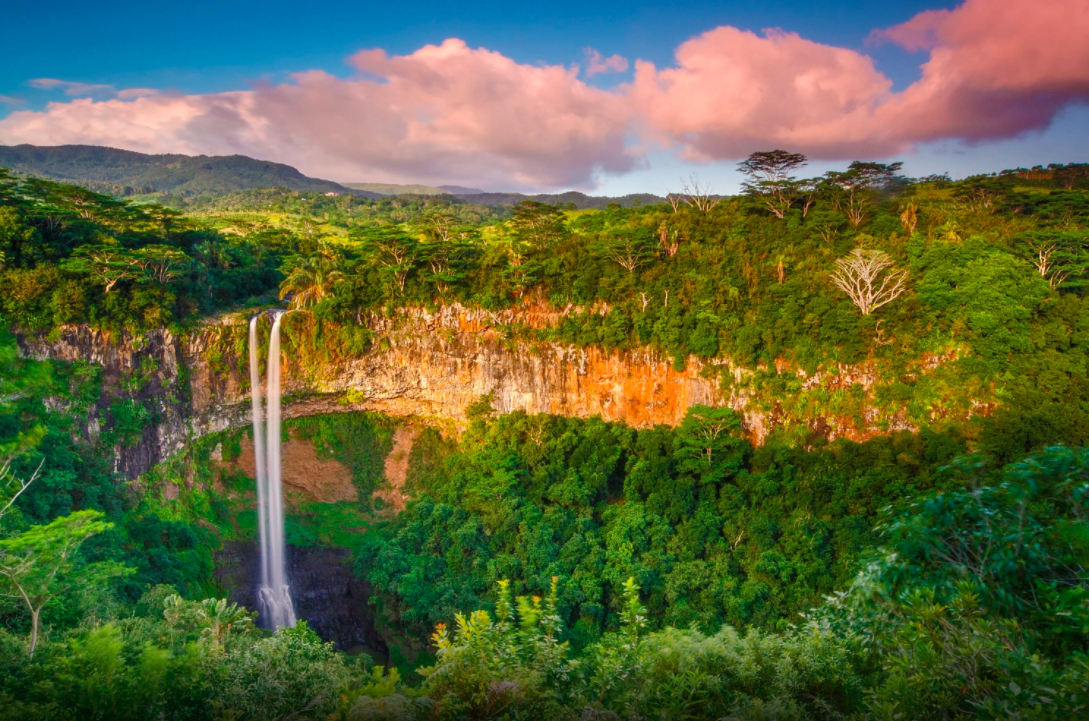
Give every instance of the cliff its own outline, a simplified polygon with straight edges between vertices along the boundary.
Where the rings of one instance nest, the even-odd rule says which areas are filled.
[[[435,313],[416,309],[385,317],[374,314],[351,330],[371,335],[364,350],[348,351],[330,338],[346,329],[319,328],[307,314],[291,315],[284,327],[284,418],[357,410],[464,421],[467,406],[489,392],[496,412],[522,411],[584,417],[596,415],[636,427],[679,423],[691,405],[729,406],[743,415],[747,435],[757,444],[783,422],[803,423],[825,438],[844,437],[859,440],[897,430],[916,430],[904,409],[883,409],[871,402],[881,375],[873,363],[833,368],[811,376],[781,363],[772,372],[793,374],[799,393],[859,391],[864,400],[854,416],[824,414],[788,417],[781,399],[760,395],[751,379],[758,370],[738,367],[725,360],[708,363],[690,357],[683,371],[675,370],[671,360],[648,349],[618,352],[507,340],[513,325],[543,326],[555,322],[560,313],[528,309],[498,313],[448,306]],[[115,335],[81,326],[64,327],[51,338],[21,336],[23,352],[36,359],[86,360],[103,366],[103,392],[83,431],[90,439],[110,422],[106,414],[111,398],[131,397],[147,405],[155,419],[133,446],[116,448],[115,469],[133,479],[178,450],[192,437],[249,424],[246,317],[228,316],[208,322],[181,338],[162,328],[142,336]],[[920,359],[914,375],[922,376],[959,357],[954,348],[947,354]],[[960,412],[964,415],[989,411],[989,405],[979,403]]]

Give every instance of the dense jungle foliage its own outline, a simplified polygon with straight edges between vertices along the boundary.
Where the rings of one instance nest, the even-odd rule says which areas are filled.
[[[40,180],[0,179],[0,665],[0,718],[627,719],[1072,718],[1089,710],[1089,518],[1089,405],[1085,277],[1089,206],[1079,165],[952,181],[903,179],[895,166],[859,164],[813,181],[753,179],[745,196],[718,199],[695,188],[665,204],[585,212],[527,201],[509,213],[441,198],[362,199],[261,189],[223,197],[193,217]],[[247,304],[269,304],[277,292],[308,312],[295,330],[338,337],[372,315],[458,303],[483,309],[551,309],[554,325],[502,327],[511,342],[653,348],[684,365],[724,358],[751,371],[750,386],[775,398],[783,420],[757,449],[741,438],[741,418],[728,410],[694,406],[679,428],[636,429],[599,420],[494,413],[486,396],[469,409],[470,425],[458,436],[418,422],[405,488],[413,500],[395,517],[375,498],[396,421],[367,413],[300,419],[288,427],[351,472],[358,500],[298,506],[287,518],[288,542],[349,547],[391,651],[385,669],[326,645],[305,626],[273,634],[254,627],[252,614],[225,601],[211,571],[223,542],[254,538],[251,482],[212,458],[238,456],[243,432],[206,437],[131,486],[114,472],[113,449],[137,440],[157,412],[135,392],[153,369],[133,369],[127,395],[105,398],[98,366],[22,359],[11,332],[49,334],[69,322],[138,334],[165,325],[183,334],[208,315]],[[864,402],[882,411],[901,409],[921,431],[830,443],[803,421],[816,415],[859,416]],[[852,257],[883,260],[876,280],[902,278],[903,290],[869,313],[834,280]],[[838,373],[841,364],[865,365],[879,380],[870,399],[855,385],[834,392],[802,385],[815,372]],[[91,412],[105,408],[97,435],[82,433]]]

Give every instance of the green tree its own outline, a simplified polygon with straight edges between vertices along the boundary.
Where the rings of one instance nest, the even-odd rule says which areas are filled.
[[[19,418],[19,422],[7,425],[10,431],[0,431],[0,520],[13,508],[15,501],[39,478],[45,459],[44,455],[33,470],[20,468],[20,461],[39,446],[46,433],[45,425],[37,422],[29,423],[23,418]],[[18,418],[17,407],[20,401],[28,397],[39,397],[50,390],[52,383],[51,367],[47,364],[30,362],[20,357],[18,347],[5,329],[0,329],[0,418]]]
[[[420,245],[420,256],[427,264],[430,271],[426,278],[435,285],[441,295],[445,295],[451,286],[465,279],[473,250],[479,239],[479,233],[474,229],[454,226],[448,221],[454,217],[447,214],[439,214],[439,220],[434,220],[432,225],[427,226],[427,240]]]
[[[242,607],[225,599],[208,598],[198,602],[188,601],[173,593],[163,600],[163,617],[174,627],[191,627],[199,629],[201,637],[209,643],[214,650],[222,652],[231,633],[242,634],[254,628],[254,615]]]
[[[631,274],[640,266],[650,261],[654,255],[654,240],[649,229],[645,228],[619,230],[608,234],[601,238],[595,246],[595,251],[615,262]]]
[[[564,212],[561,208],[536,201],[524,200],[513,208],[513,219],[509,222],[517,237],[536,249],[547,246],[559,239],[565,232],[564,220],[565,216]]]
[[[892,187],[896,181],[898,172],[902,166],[901,162],[886,164],[872,162],[854,161],[849,166],[847,171],[828,171],[823,177],[823,187],[830,192],[834,205],[845,213],[853,227],[857,228],[866,220],[875,201],[875,197],[879,191]]]
[[[137,276],[138,270],[126,249],[116,244],[88,244],[78,248],[62,263],[62,267],[69,272],[89,276],[95,281],[103,285],[106,293],[112,291],[120,282],[133,279]]]
[[[33,227],[25,222],[16,208],[8,207],[0,207],[0,271],[6,266],[20,267],[26,263],[26,249],[32,246],[37,235]]]
[[[690,473],[704,482],[717,482],[737,471],[745,458],[747,443],[738,436],[742,428],[741,420],[737,413],[728,407],[713,408],[703,405],[695,405],[689,408],[677,432],[676,440],[679,469]]]
[[[0,541],[0,574],[10,587],[3,592],[4,596],[21,600],[31,615],[31,629],[29,641],[29,656],[33,656],[38,641],[41,611],[51,601],[59,596],[81,588],[88,588],[118,576],[130,574],[136,570],[111,560],[79,565],[77,552],[82,544],[91,537],[113,528],[113,524],[102,521],[103,513],[92,510],[85,510],[58,518],[47,525],[35,526],[17,536]]]
[[[378,267],[381,273],[395,285],[400,293],[404,293],[407,278],[416,268],[421,255],[421,249],[419,239],[399,228],[380,228],[366,231],[362,237],[362,252],[371,263]]]
[[[749,178],[742,186],[745,193],[762,201],[769,210],[778,218],[782,219],[798,197],[802,194],[802,188],[792,173],[809,163],[805,155],[779,150],[754,152],[749,158],[739,164],[739,170]]]
[[[285,263],[285,278],[280,285],[280,299],[291,296],[292,306],[297,309],[312,308],[333,295],[336,284],[344,279],[344,273],[338,269],[339,258],[318,252],[305,257],[297,256]]]

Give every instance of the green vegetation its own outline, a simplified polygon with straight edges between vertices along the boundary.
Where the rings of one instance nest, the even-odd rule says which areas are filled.
[[[1054,448],[990,474],[973,462],[958,462],[949,469],[955,489],[922,496],[899,510],[885,510],[878,541],[847,589],[777,632],[725,625],[654,628],[634,577],[620,583],[615,629],[580,645],[561,612],[564,579],[551,579],[543,596],[513,595],[508,581],[497,581],[492,609],[457,615],[434,632],[435,663],[418,669],[423,681],[406,685],[401,674],[335,653],[304,625],[271,635],[253,629],[251,615],[223,600],[184,601],[165,585],[152,588],[130,608],[100,600],[94,612],[28,658],[26,644],[0,630],[0,662],[4,667],[2,717],[16,718],[221,718],[224,713],[269,720],[290,713],[313,719],[653,718],[824,719],[1077,718],[1089,710],[1089,605],[1087,495],[1089,491],[1089,452]]]
[[[134,332],[182,323],[269,292],[281,278],[277,269],[285,252],[293,252],[292,240],[271,232],[243,237],[225,236],[200,226],[164,207],[125,204],[84,189],[33,179],[17,182],[0,173],[0,309],[8,325],[27,331],[47,331],[67,323],[87,323],[96,327]]]
[[[164,193],[184,197],[207,197],[217,194],[253,188],[281,187],[297,191],[350,193],[348,189],[336,183],[307,177],[291,166],[239,156],[217,157],[176,155],[151,155],[106,147],[73,145],[44,147],[21,145],[17,146],[0,146],[0,167],[6,167],[18,174],[81,186],[93,191],[121,197]]]
[[[662,203],[584,210],[527,199],[508,211],[443,197],[363,198],[257,188],[187,201],[191,215],[36,179],[0,181],[0,718],[309,719],[1066,719],[1089,712],[1089,369],[1086,284],[1089,202],[1081,165],[961,180],[905,180],[896,167],[864,162],[812,180],[794,177],[805,159],[776,151],[751,157],[746,195],[719,199],[694,186]],[[213,579],[215,552],[256,535],[251,481],[233,467],[246,430],[202,438],[131,485],[112,472],[115,449],[137,446],[155,422],[155,363],[134,367],[117,388],[103,388],[101,368],[22,358],[12,333],[47,335],[72,322],[139,335],[166,325],[181,333],[222,310],[271,302],[277,293],[296,307],[285,342],[305,359],[382,351],[362,318],[459,303],[470,308],[531,310],[556,321],[498,328],[509,342],[653,350],[683,370],[694,357],[729,390],[755,395],[771,419],[761,446],[749,445],[741,417],[729,409],[692,406],[680,426],[637,429],[603,420],[493,412],[486,396],[466,410],[470,423],[456,434],[418,425],[404,490],[412,499],[396,516],[375,501],[397,421],[360,413],[292,420],[286,430],[347,467],[359,496],[332,504],[302,502],[287,517],[290,543],[348,548],[371,592],[371,611],[391,648],[389,670],[335,651],[307,628],[262,632]],[[830,440],[820,418],[873,428],[914,426],[861,441]],[[215,370],[242,341],[228,329],[206,353]]]
[[[634,431],[621,425],[518,413],[476,422],[455,449],[432,432],[425,432],[414,446],[408,486],[414,502],[392,522],[381,524],[362,538],[357,569],[384,598],[381,605],[389,625],[414,628],[420,635],[461,608],[486,605],[496,582],[509,578],[515,593],[545,595],[552,577],[561,577],[557,612],[571,629],[573,643],[581,647],[618,623],[625,581],[633,576],[644,591],[651,624],[714,628],[724,623],[782,629],[800,613],[849,582],[874,540],[871,531],[880,509],[901,499],[950,484],[937,470],[964,449],[956,439],[944,435],[903,433],[862,444],[836,443],[820,451],[796,450],[775,439],[755,451],[731,432],[739,425],[732,412],[696,407],[681,427]]]

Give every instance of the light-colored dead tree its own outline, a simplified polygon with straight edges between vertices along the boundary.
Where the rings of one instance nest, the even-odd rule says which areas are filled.
[[[836,262],[838,269],[832,273],[832,279],[836,286],[845,292],[864,315],[868,315],[878,308],[894,300],[906,290],[907,270],[896,268],[892,260],[887,254],[880,250],[858,248]]]
[[[713,198],[711,194],[711,187],[710,183],[704,183],[698,176],[694,174],[690,176],[688,181],[682,181],[682,192],[684,197],[684,201],[698,210],[705,213],[714,208],[721,200],[721,198]]]
[[[1041,277],[1048,280],[1050,286],[1054,288],[1061,284],[1069,273],[1056,272],[1055,254],[1059,249],[1059,244],[1056,240],[1049,238],[1040,238],[1026,242],[1032,252],[1031,261]]]
[[[668,193],[666,197],[668,201],[672,207],[674,213],[678,212],[680,205],[685,201],[682,195],[672,193]]]
[[[994,206],[998,196],[996,192],[983,188],[977,188],[962,200],[962,205],[966,210],[978,212],[988,212],[993,213],[998,209]]]
[[[1087,240],[1077,234],[1066,234],[1055,236],[1038,233],[1028,234],[1026,244],[1030,252],[1029,259],[1041,277],[1046,280],[1052,289],[1058,289],[1073,273],[1081,271],[1085,264],[1084,253]]]

